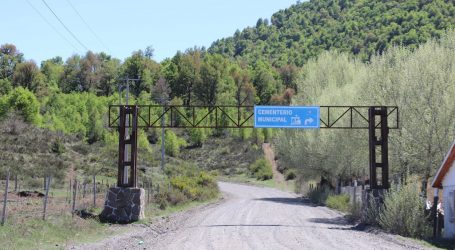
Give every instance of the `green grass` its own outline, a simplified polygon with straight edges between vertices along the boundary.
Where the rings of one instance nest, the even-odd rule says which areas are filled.
[[[330,194],[327,198],[326,203],[327,207],[338,210],[342,212],[348,212],[350,209],[349,199],[350,199],[349,195],[345,194],[335,195]]]
[[[112,234],[112,230],[109,229],[108,225],[102,224],[94,220],[86,220],[76,217],[72,218],[71,215],[60,215],[55,217],[50,217],[45,221],[38,219],[26,219],[22,221],[15,221],[11,220],[2,227],[0,225],[0,240],[2,249],[62,249],[67,245],[75,242],[80,243],[95,241]]]

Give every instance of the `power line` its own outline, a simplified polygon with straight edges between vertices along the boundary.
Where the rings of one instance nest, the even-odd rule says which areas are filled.
[[[29,5],[50,27],[63,39],[72,47],[77,51],[81,52],[80,51],[80,50],[76,48],[76,46],[72,43],[60,32],[51,24],[41,13],[36,7],[29,2],[29,0],[26,0],[26,1]]]
[[[42,1],[46,6],[52,13],[55,17],[67,31],[69,33],[70,33],[73,38],[84,48],[88,51],[90,51],[89,50],[71,31],[62,21],[56,14],[52,9],[46,2],[47,1],[43,0]]]
[[[74,6],[71,2],[70,0],[66,0],[66,1],[70,6],[73,10],[79,17],[92,34],[105,49],[110,53],[111,53],[109,48],[106,45],[96,33],[91,27],[85,20],[79,12]]]

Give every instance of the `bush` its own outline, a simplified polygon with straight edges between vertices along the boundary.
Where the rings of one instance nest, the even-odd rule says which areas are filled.
[[[272,179],[273,175],[272,167],[268,161],[264,158],[257,159],[254,163],[249,166],[249,170],[252,176],[259,180],[265,180]]]
[[[188,145],[184,139],[180,138],[171,130],[166,130],[165,137],[165,153],[171,156],[176,157],[180,154],[180,147]]]
[[[176,205],[183,203],[185,203],[187,200],[186,195],[185,197],[184,193],[177,189],[173,189],[168,193],[167,198],[167,199],[170,204],[175,206]]]
[[[163,210],[167,208],[168,204],[168,195],[167,191],[163,191],[159,190],[161,191],[155,194],[155,201],[159,206],[159,208]]]
[[[325,186],[322,186],[322,188],[317,188],[309,191],[308,193],[308,197],[311,201],[312,202],[319,205],[325,205],[327,200],[327,199],[332,192],[329,187]]]
[[[380,215],[381,209],[382,208],[380,203],[378,199],[373,197],[370,193],[368,198],[368,202],[366,206],[367,206],[363,213],[362,214],[362,219],[361,217],[362,222],[368,224],[368,225],[379,226],[379,222],[378,220]]]
[[[285,179],[288,180],[294,180],[297,176],[295,172],[296,171],[292,169],[288,169],[285,174]]]
[[[30,91],[21,87],[17,87],[11,92],[9,96],[8,103],[9,107],[15,110],[20,111],[24,118],[26,122],[37,124],[41,123],[41,117],[39,113],[40,104],[35,95]],[[1,109],[5,109],[4,107]],[[4,104],[1,105],[4,106]]]
[[[331,208],[344,212],[348,212],[350,209],[350,202],[349,204],[350,199],[349,195],[345,194],[336,195],[332,194],[329,194],[326,201],[326,205]]]
[[[217,196],[219,191],[216,183],[213,177],[208,173],[204,171],[200,171],[198,175],[192,176],[175,176],[171,178],[171,185],[176,189],[181,191],[188,200],[196,200],[201,201],[211,199]]]
[[[379,225],[384,229],[392,233],[395,233],[407,237],[423,238],[430,235],[430,227],[427,221],[427,217],[424,212],[425,199],[420,196],[420,188],[416,181],[405,185],[400,188],[394,187],[385,195],[383,205],[379,215]]]

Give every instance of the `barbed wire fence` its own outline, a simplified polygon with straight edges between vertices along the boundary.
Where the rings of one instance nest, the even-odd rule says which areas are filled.
[[[10,221],[13,223],[20,223],[25,220],[42,218],[44,221],[50,217],[74,215],[81,216],[82,211],[100,212],[103,207],[108,189],[117,185],[114,181],[98,180],[92,176],[76,176],[63,182],[55,182],[52,176],[37,178],[31,183],[23,180],[15,176],[7,178],[8,173],[0,173],[0,176],[4,176],[0,182],[0,220],[4,225]],[[150,178],[140,178],[139,186],[145,190],[145,195],[144,200],[147,205],[155,201],[154,194],[159,191],[159,184],[154,185]],[[42,181],[42,185],[38,186],[36,184]]]

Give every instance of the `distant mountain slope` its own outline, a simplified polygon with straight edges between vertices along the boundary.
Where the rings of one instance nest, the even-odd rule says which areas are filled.
[[[325,50],[337,48],[341,51],[347,51],[359,56],[364,60],[368,60],[371,56],[382,51],[395,44],[400,44],[413,47],[426,41],[431,37],[439,37],[445,29],[455,27],[455,13],[454,0],[412,0],[408,1],[366,0],[312,0],[304,3],[299,2],[289,8],[278,12],[273,15],[270,22],[266,19],[259,19],[255,27],[249,27],[241,31],[236,31],[234,36],[221,39],[213,43],[209,50],[210,52],[224,54],[234,57],[241,57],[252,63],[260,59],[270,59],[276,67],[288,64],[304,65],[305,61]]]

